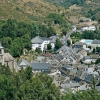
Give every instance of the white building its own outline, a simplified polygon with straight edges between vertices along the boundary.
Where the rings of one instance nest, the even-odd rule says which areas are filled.
[[[96,30],[96,27],[95,26],[91,26],[90,25],[89,30],[94,31]]]
[[[88,30],[92,31],[95,31],[96,29],[96,27],[94,26],[90,26],[88,27],[84,27],[80,30],[83,31],[90,31]]]
[[[88,27],[84,27],[80,30],[82,31],[86,31],[90,29]]]
[[[52,47],[53,50],[55,46],[56,39],[53,38],[53,36],[49,38],[37,36],[31,40],[32,45],[32,49],[35,50],[36,48],[40,48],[42,52],[46,49],[47,49],[47,44],[49,44],[50,43]]]
[[[76,31],[76,26],[74,25],[72,25],[72,31]]]

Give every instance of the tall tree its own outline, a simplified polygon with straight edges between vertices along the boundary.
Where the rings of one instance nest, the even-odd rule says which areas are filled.
[[[57,49],[59,49],[62,45],[61,41],[57,38],[56,40],[55,47]]]

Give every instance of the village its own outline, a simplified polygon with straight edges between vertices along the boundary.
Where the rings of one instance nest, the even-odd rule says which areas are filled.
[[[31,40],[32,46],[32,50],[36,50],[36,48],[40,48],[43,54],[41,57],[41,55],[36,57],[36,59],[32,60],[29,63],[26,58],[22,58],[18,61],[11,56],[10,53],[6,53],[4,52],[4,48],[0,42],[0,61],[2,64],[3,65],[9,66],[12,70],[14,69],[17,71],[24,67],[24,69],[28,66],[32,67],[32,71],[34,74],[37,73],[41,72],[48,75],[53,78],[53,83],[60,89],[61,93],[65,93],[69,91],[72,91],[73,93],[76,91],[82,91],[87,90],[91,88],[90,84],[92,83],[94,77],[95,80],[96,78],[96,87],[99,92],[100,90],[100,75],[99,77],[100,71],[100,63],[96,64],[95,65],[96,60],[100,57],[99,54],[94,53],[96,54],[87,55],[93,51],[93,48],[100,47],[100,40],[95,40],[97,39],[92,40],[84,39],[73,44],[72,43],[71,36],[70,38],[71,33],[77,31],[76,27],[74,24],[72,27],[72,30],[65,36],[61,38],[57,35],[49,37],[49,38],[37,36],[35,37]],[[45,52],[47,48],[47,44],[51,44],[53,50],[55,47],[55,43],[57,38],[59,38],[62,43],[63,44],[61,48],[57,50],[54,54],[49,52]],[[92,26],[88,27],[84,27],[79,31],[92,30],[90,31],[94,31],[96,30],[95,26]],[[70,40],[71,44],[72,45],[68,46],[67,41]],[[88,47],[91,46],[91,48]]]

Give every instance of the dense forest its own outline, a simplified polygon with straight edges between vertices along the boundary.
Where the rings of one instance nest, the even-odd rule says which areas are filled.
[[[70,91],[64,94],[61,94],[59,90],[60,89],[56,87],[55,84],[51,83],[53,82],[53,78],[52,78],[45,74],[40,73],[36,74],[33,74],[32,72],[32,68],[30,67],[25,68],[27,69],[23,69],[23,68],[17,72],[13,71],[10,70],[8,66],[2,66],[0,63],[0,100],[100,100],[99,97],[99,93],[95,88],[95,81],[92,82],[94,83],[90,86],[92,87],[91,90],[81,92],[79,91],[75,93],[71,93]]]

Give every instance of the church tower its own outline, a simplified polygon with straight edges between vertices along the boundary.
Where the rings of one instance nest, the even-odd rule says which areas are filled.
[[[1,44],[0,42],[0,62],[3,66],[4,64],[4,49]]]

